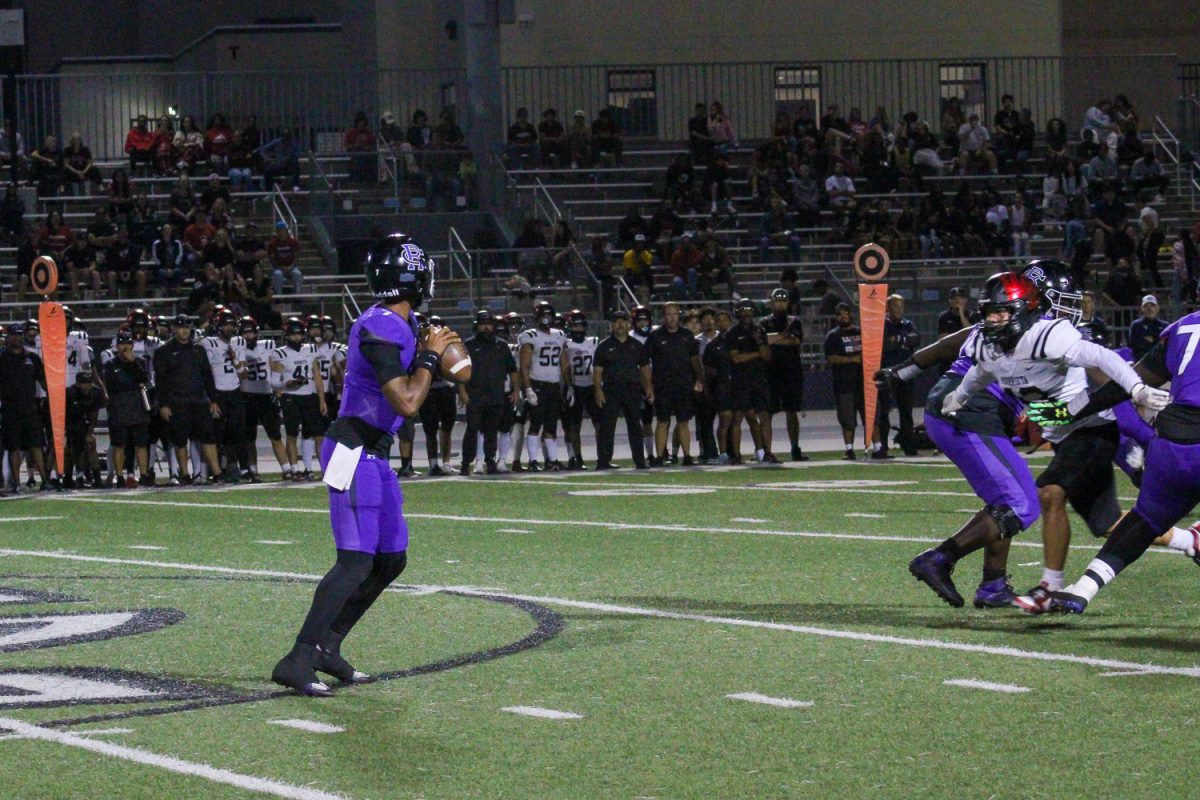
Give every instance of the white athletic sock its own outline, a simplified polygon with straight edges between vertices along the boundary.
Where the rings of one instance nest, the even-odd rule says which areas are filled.
[[[652,434],[648,436],[643,436],[643,444],[644,452],[647,457],[656,457],[657,455],[655,438]]]
[[[207,471],[207,463],[201,458],[200,449],[193,440],[189,445],[189,451],[191,468],[193,475],[205,475]]]
[[[1111,582],[1115,577],[1115,573],[1110,565],[1096,557],[1090,562],[1084,575],[1072,585],[1065,588],[1066,592],[1082,597],[1090,602],[1096,595],[1101,587]]]
[[[281,465],[282,474],[287,475],[291,475],[293,470],[291,463],[286,463]]]
[[[1195,547],[1196,541],[1196,537],[1190,528],[1185,528],[1173,527],[1171,531],[1171,539],[1168,545],[1170,549],[1183,552],[1190,556],[1194,556],[1196,553]]]
[[[844,446],[845,452],[852,452],[854,447],[853,444],[845,444]]]
[[[1043,572],[1042,582],[1049,590],[1054,591],[1058,590],[1062,588],[1064,575],[1062,571],[1058,570],[1052,570],[1044,567]]]
[[[535,434],[525,436],[527,456],[530,462],[538,461],[540,457],[540,438]]]
[[[477,436],[476,445],[477,443],[475,464],[478,465],[484,460],[484,451],[483,436],[480,432]],[[504,446],[500,446],[498,449],[502,452]]]
[[[761,462],[764,460],[765,455],[765,451],[762,449],[755,449],[755,457],[756,461]]]
[[[301,456],[304,466],[305,471],[311,471],[311,467],[315,441],[312,439],[301,439]]]
[[[497,459],[498,463],[506,463],[512,439],[512,434],[511,433],[500,433],[498,438]],[[480,450],[482,453],[482,446]]]
[[[178,463],[174,449],[169,446],[166,450],[166,459],[167,457],[169,475],[177,477],[179,472],[178,467]]]
[[[547,464],[557,461],[558,457],[558,442],[554,438],[549,440],[543,440],[544,442],[547,453]]]
[[[574,446],[572,442],[569,441],[565,443],[565,448],[570,459],[574,459],[576,455]]]

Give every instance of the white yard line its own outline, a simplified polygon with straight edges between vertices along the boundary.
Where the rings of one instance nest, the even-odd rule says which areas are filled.
[[[730,522],[749,523],[766,523],[771,520],[766,519],[756,518],[740,517],[730,518]]]
[[[239,773],[144,750],[115,744],[72,733],[44,728],[14,719],[0,717],[0,728],[29,739],[35,739],[84,750],[113,758],[141,764],[174,773],[191,776],[249,791],[295,800],[344,800],[344,796]]]
[[[85,737],[90,736],[113,735],[134,733],[133,729],[120,727],[89,730],[75,731],[76,735]]]
[[[850,512],[843,515],[843,516],[851,518],[858,518],[881,519],[886,518],[886,515],[881,514],[858,512]]]
[[[126,549],[131,549],[149,551],[163,551],[167,549],[167,547],[147,545],[128,545]]]
[[[973,679],[952,679],[943,681],[944,685],[970,688],[1003,693],[1009,693],[1014,694],[1031,692],[1029,688],[1008,684],[1003,684],[977,680]]]
[[[312,721],[299,719],[280,719],[278,720],[270,720],[267,724],[283,727],[290,728],[312,733],[325,734],[334,734],[344,732],[345,728],[338,726]]]
[[[474,596],[498,595],[529,602],[622,615],[703,622],[711,624],[790,632],[820,637],[989,655],[1014,659],[1077,664],[1112,670],[1200,678],[1200,667],[1171,667],[1152,664],[1020,649],[1012,647],[904,637],[855,631],[661,610],[652,608],[618,605],[547,596],[515,594],[498,589],[457,586],[392,586],[389,591],[413,594],[426,594],[442,591],[451,591]],[[87,556],[58,552],[0,549],[0,556],[23,556],[73,561],[154,567],[187,571],[289,578],[317,582],[324,576],[298,573],[169,562]]]
[[[741,693],[727,694],[725,697],[729,699],[737,700],[768,705],[783,708],[802,708],[811,707],[815,704],[810,701],[801,701],[785,698],[773,697],[753,692],[743,692]]]
[[[291,545],[295,543],[292,541],[282,540],[256,540],[252,543],[267,545]]]
[[[63,516],[24,516],[20,517],[0,517],[0,523],[30,522],[35,521],[46,521],[67,519]]]
[[[500,709],[503,711],[515,714],[553,720],[564,720],[581,719],[582,715],[571,712],[567,712],[532,706],[511,706]]]
[[[532,533],[529,529],[508,528],[500,528],[496,530],[499,533],[526,534]]]

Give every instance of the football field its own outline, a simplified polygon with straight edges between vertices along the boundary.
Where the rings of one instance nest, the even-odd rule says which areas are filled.
[[[1179,798],[1195,796],[1200,684],[1200,569],[1188,558],[1154,549],[1100,595],[1084,617],[1026,617],[1015,611],[970,608],[981,559],[965,558],[955,576],[969,607],[952,610],[907,574],[908,559],[953,532],[980,504],[948,461],[932,458],[879,464],[819,460],[789,467],[563,473],[404,482],[405,508],[411,531],[408,569],[347,639],[342,653],[378,679],[319,700],[296,697],[269,682],[271,667],[287,650],[333,553],[323,485],[266,485],[214,491],[161,490],[33,497],[0,503],[0,795],[22,800],[86,798],[710,798]],[[1017,590],[1029,589],[1042,575],[1039,524],[1016,539],[1009,564]],[[1067,577],[1076,577],[1098,545],[1075,516]],[[1136,491],[1120,476],[1122,507],[1128,508]]]

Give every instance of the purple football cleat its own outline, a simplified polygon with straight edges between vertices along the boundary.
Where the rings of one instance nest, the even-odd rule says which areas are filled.
[[[1009,607],[1013,605],[1016,595],[1007,577],[981,583],[976,590],[973,603],[976,609]]]
[[[909,571],[915,578],[924,583],[948,604],[956,608],[962,607],[965,601],[957,591],[951,578],[954,565],[947,556],[937,550],[929,549],[920,554],[909,563]]]

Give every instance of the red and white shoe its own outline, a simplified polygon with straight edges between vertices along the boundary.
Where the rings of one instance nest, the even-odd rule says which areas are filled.
[[[1194,562],[1200,567],[1200,521],[1185,529],[1191,534],[1193,540],[1191,556]]]
[[[1035,587],[1023,594],[1016,597],[1013,601],[1014,606],[1030,615],[1039,615],[1049,611],[1052,592],[1044,580]]]

